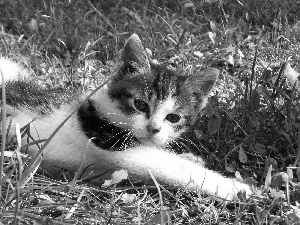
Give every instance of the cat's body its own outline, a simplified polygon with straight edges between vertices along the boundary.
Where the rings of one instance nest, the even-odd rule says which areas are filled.
[[[81,98],[77,96],[69,97],[69,93],[64,93],[67,97],[58,99],[49,114],[42,111],[54,105],[50,100],[37,102],[43,106],[38,113],[34,111],[36,100],[28,101],[30,105],[14,104],[14,98],[9,96],[9,92],[24,84],[8,81],[15,78],[8,70],[4,74],[7,80],[8,94],[8,102],[11,101],[11,107],[12,129],[17,121],[22,127],[31,122],[30,134],[36,140],[48,138],[51,134],[70,113],[79,107],[75,114],[67,121],[50,142],[43,154],[43,167],[51,171],[61,168],[71,171],[77,171],[82,161],[86,174],[101,175],[121,169],[127,170],[131,176],[146,179],[150,179],[150,172],[159,181],[175,186],[185,187],[194,191],[199,190],[226,199],[233,199],[239,190],[245,190],[248,196],[251,192],[249,186],[230,178],[226,178],[215,172],[206,169],[201,165],[173,153],[170,144],[180,138],[194,122],[199,111],[205,107],[207,97],[217,78],[218,71],[214,69],[209,70],[197,75],[186,76],[166,67],[150,61],[137,35],[132,35],[127,42],[123,50],[121,66],[108,85],[97,92],[88,100],[81,104]],[[29,152],[32,156],[39,150],[34,146],[29,147]],[[28,99],[41,95],[37,90],[35,94],[29,95]],[[0,61],[0,69],[5,65],[5,61]],[[31,91],[36,87],[29,85],[27,90]],[[106,176],[100,176],[97,181],[106,179]]]

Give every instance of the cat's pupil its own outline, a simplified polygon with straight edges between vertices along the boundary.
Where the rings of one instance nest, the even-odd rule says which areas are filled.
[[[180,115],[171,113],[172,114],[168,114],[166,117],[167,120],[172,123],[176,123],[179,122],[180,118],[181,120],[181,116]]]
[[[134,101],[134,105],[137,110],[143,112],[149,112],[149,107],[147,103],[140,99],[135,99]]]

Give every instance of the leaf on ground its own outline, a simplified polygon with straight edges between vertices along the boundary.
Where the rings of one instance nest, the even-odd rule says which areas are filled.
[[[235,175],[236,179],[240,181],[243,181],[243,179],[239,172],[237,171],[236,170]]]
[[[233,173],[235,173],[234,169],[232,168],[230,167],[232,166],[225,166],[226,171]]]
[[[193,2],[189,1],[187,3],[186,1],[183,7],[186,8],[194,7],[194,6]]]
[[[135,202],[137,198],[137,195],[136,194],[132,194],[124,193],[121,198],[122,202],[126,204],[131,204]]]
[[[239,158],[240,162],[245,163],[247,162],[247,155],[246,155],[242,146],[240,146],[239,151]]]
[[[298,78],[300,74],[295,70],[292,68],[289,62],[286,62],[284,70],[284,75],[289,81],[292,86],[296,85],[295,84],[296,81],[298,86],[299,81]]]
[[[244,179],[243,182],[249,185],[250,186],[254,185],[256,182],[252,177],[248,177]]]
[[[194,56],[200,59],[204,58],[204,54],[199,51],[194,51],[193,53],[193,57]]]
[[[214,33],[217,33],[218,29],[218,27],[216,23],[212,21],[210,21],[210,26]]]
[[[106,180],[102,186],[103,187],[105,188],[119,183],[123,180],[128,178],[128,174],[126,170],[118,170],[120,171],[115,171],[112,175],[110,180]]]
[[[209,121],[208,124],[208,130],[207,132],[209,136],[210,136],[218,132],[220,128],[221,124],[221,117],[217,111],[214,111],[214,113],[210,115]]]
[[[280,173],[275,174],[273,177],[272,181],[270,185],[270,187],[277,189],[279,189],[283,186],[287,186],[285,185],[288,184],[289,178],[287,173],[283,172],[278,172]]]
[[[282,190],[277,191],[277,190],[270,188],[270,196],[273,198],[278,198],[276,199],[280,198],[285,199],[286,197],[286,196]]]
[[[293,178],[293,170],[291,168],[287,168],[288,181],[289,180],[293,180],[294,176]]]
[[[271,164],[268,170],[268,171],[265,181],[265,189],[266,189],[270,186],[272,179],[271,173],[272,171],[272,164]]]
[[[208,35],[214,45],[215,41],[216,43],[216,34],[213,32],[208,32]]]

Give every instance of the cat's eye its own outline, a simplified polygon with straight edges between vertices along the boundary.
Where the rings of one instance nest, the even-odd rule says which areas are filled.
[[[181,117],[180,115],[171,113],[170,115],[169,113],[166,117],[167,120],[172,123],[176,123],[180,121]]]
[[[135,99],[134,101],[134,105],[136,109],[142,112],[149,112],[149,107],[147,103],[140,99]]]

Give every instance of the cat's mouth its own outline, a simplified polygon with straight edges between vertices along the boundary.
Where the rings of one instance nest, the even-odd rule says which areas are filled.
[[[138,138],[138,140],[139,140],[141,144],[149,146],[156,146],[157,145],[153,140],[152,141],[150,137],[146,137],[148,138]]]

